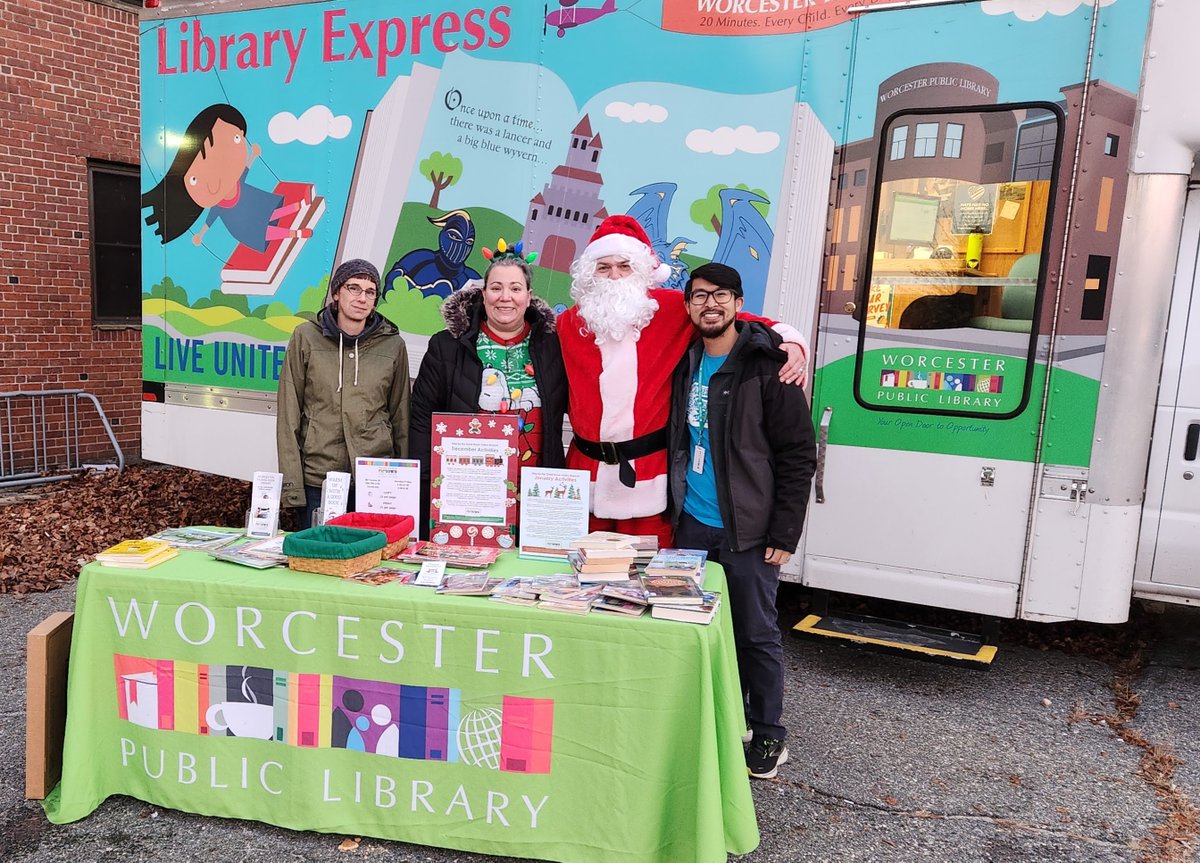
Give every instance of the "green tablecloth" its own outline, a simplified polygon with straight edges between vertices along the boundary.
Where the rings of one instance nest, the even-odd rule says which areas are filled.
[[[52,822],[85,818],[110,794],[124,794],[178,810],[267,822],[291,828],[379,837],[493,854],[565,861],[714,861],[755,848],[758,832],[739,738],[744,726],[732,631],[726,608],[710,626],[514,607],[475,597],[447,597],[409,585],[372,586],[280,569],[259,571],[185,552],[150,571],[90,566],[81,573],[71,654],[63,780],[44,804]],[[508,553],[491,570],[497,576],[561,571],[561,565],[523,561]],[[723,589],[723,572],[712,566],[705,587]]]

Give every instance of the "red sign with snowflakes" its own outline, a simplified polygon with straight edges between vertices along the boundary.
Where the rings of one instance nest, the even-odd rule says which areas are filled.
[[[431,541],[440,545],[458,545],[514,548],[518,513],[519,469],[518,450],[519,418],[513,415],[485,413],[473,414],[434,413],[432,417],[431,496]]]

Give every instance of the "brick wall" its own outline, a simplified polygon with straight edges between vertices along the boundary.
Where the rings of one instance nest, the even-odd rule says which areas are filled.
[[[87,159],[139,165],[138,12],[86,0],[0,0],[0,287],[4,292],[0,315],[0,391],[83,388],[97,395],[128,458],[140,453],[140,331],[137,327],[99,328],[92,325]],[[99,458],[112,451],[90,405],[80,404],[81,447],[86,458]],[[62,419],[61,407],[51,413],[50,441]]]

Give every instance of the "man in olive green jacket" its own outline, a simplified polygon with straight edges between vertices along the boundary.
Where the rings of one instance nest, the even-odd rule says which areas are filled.
[[[321,486],[328,471],[352,472],[356,457],[406,457],[410,399],[410,381],[406,346],[396,327],[377,312],[380,280],[377,269],[367,261],[355,259],[340,264],[330,282],[330,301],[314,321],[306,321],[295,328],[288,344],[277,396],[277,444],[279,471],[283,474],[282,506],[306,507],[301,525],[309,526],[320,501]]]

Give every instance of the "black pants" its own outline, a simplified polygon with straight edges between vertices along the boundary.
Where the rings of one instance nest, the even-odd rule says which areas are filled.
[[[743,552],[731,552],[723,529],[713,528],[698,521],[684,511],[674,534],[676,547],[702,549],[708,551],[708,559],[724,567],[728,586],[724,600],[731,612],[742,691],[746,700],[748,725],[756,737],[767,737],[782,740],[787,734],[782,722],[784,672],[782,644],[775,605],[780,568],[764,563],[765,547],[759,547]]]

